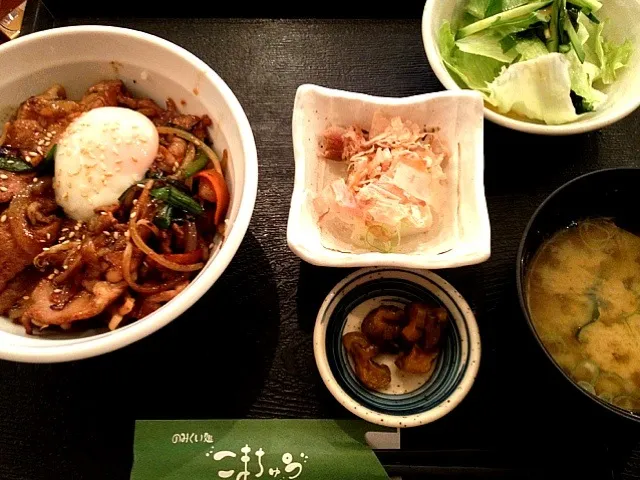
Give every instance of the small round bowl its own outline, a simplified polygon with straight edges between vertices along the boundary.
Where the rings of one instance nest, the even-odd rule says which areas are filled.
[[[599,129],[614,123],[632,113],[640,104],[640,84],[636,80],[640,75],[640,55],[635,51],[628,66],[622,70],[617,80],[606,88],[605,92],[609,97],[606,103],[600,107],[598,111],[584,115],[574,122],[560,125],[550,125],[502,114],[485,106],[485,117],[495,123],[507,128],[528,133],[557,136],[583,133]],[[461,88],[453,78],[442,61],[438,46],[438,31],[445,20],[451,21],[459,16],[459,6],[463,0],[428,0],[423,11],[422,24],[422,38],[430,66],[440,81],[447,89],[454,90]],[[640,2],[624,0],[607,0],[598,12],[598,18],[609,19],[605,26],[604,33],[607,39],[622,42],[629,38],[635,46],[640,44],[640,24],[636,19],[640,17]]]
[[[326,298],[319,311],[314,331],[314,354],[319,371],[325,384],[334,397],[346,408],[356,415],[370,422],[391,427],[412,427],[426,424],[441,418],[458,405],[471,389],[478,371],[480,359],[480,337],[474,315],[463,297],[445,280],[429,271],[415,271],[382,267],[357,270],[335,286]],[[417,378],[412,375],[400,376],[392,369],[392,384],[387,394],[367,389],[355,376],[349,357],[342,344],[342,335],[353,328],[354,317],[364,316],[372,308],[382,303],[404,305],[414,301],[422,301],[446,308],[449,313],[450,322],[440,353],[430,377]]]
[[[230,160],[225,171],[232,198],[227,218],[227,235],[217,253],[178,296],[156,311],[144,318],[110,332],[98,329],[75,334],[33,336],[25,335],[24,328],[0,317],[0,359],[42,363],[74,360],[102,354],[135,342],[168,324],[195,303],[219,278],[236,252],[248,227],[256,196],[258,174],[256,149],[251,127],[239,102],[224,81],[205,63],[181,47],[152,35],[128,29],[98,26],[80,26],[54,29],[28,35],[0,46],[0,58],[4,65],[11,65],[0,78],[0,121],[5,121],[25,99],[43,91],[55,83],[63,84],[70,99],[79,99],[88,87],[104,79],[121,79],[135,95],[150,97],[161,105],[170,97],[178,104],[183,112],[197,115],[208,114],[214,123],[210,131],[216,150],[228,149]]]
[[[625,418],[640,422],[640,417],[626,410],[620,408],[593,395],[573,381],[558,364],[544,346],[532,321],[526,299],[525,284],[528,268],[540,246],[552,235],[576,221],[588,218],[612,218],[618,226],[633,232],[640,232],[640,218],[633,207],[637,202],[637,193],[640,182],[640,168],[616,168],[596,171],[573,179],[553,192],[539,207],[533,215],[524,232],[517,256],[516,279],[519,299],[522,311],[537,343],[551,362],[568,382],[593,401],[604,408]]]

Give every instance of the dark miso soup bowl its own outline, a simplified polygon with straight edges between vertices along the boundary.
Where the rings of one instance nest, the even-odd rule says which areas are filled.
[[[586,396],[606,409],[620,416],[640,423],[640,417],[628,411],[609,403],[590,393],[575,383],[559,366],[543,344],[533,324],[526,300],[525,281],[528,269],[537,251],[544,241],[560,230],[569,226],[574,222],[589,218],[612,218],[619,227],[636,233],[640,232],[640,215],[637,207],[640,196],[640,168],[615,168],[595,171],[573,179],[556,190],[540,205],[533,215],[526,228],[518,250],[516,274],[518,294],[521,307],[528,324],[537,342],[548,358],[566,380]]]

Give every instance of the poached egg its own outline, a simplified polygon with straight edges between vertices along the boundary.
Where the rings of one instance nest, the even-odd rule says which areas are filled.
[[[85,112],[68,126],[58,143],[55,159],[54,186],[56,201],[64,210],[68,216],[78,221],[86,221],[95,215],[95,208],[117,203],[119,198],[126,189],[143,179],[157,155],[159,144],[158,132],[153,122],[141,113],[127,108],[117,107],[101,107]]]

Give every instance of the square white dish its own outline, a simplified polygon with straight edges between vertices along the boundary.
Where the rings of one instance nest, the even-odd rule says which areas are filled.
[[[474,264],[487,260],[490,255],[490,228],[483,182],[483,97],[476,91],[448,91],[401,98],[378,97],[306,84],[298,87],[293,111],[292,130],[295,161],[295,181],[288,221],[287,238],[289,248],[302,259],[314,265],[337,267],[387,266],[428,269],[448,268]],[[376,111],[390,117],[397,116],[424,126],[438,128],[451,153],[451,159],[445,169],[448,177],[455,180],[449,184],[452,189],[448,211],[439,213],[445,227],[433,238],[413,251],[405,253],[382,253],[376,252],[350,253],[327,247],[310,200],[337,174],[319,154],[319,138],[328,127],[334,125],[347,127],[355,124],[367,129]]]

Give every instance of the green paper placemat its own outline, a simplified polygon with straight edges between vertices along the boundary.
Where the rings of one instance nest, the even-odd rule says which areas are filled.
[[[396,431],[358,421],[310,420],[197,420],[177,421],[140,421],[136,423],[134,447],[134,463],[131,475],[131,480],[209,480],[218,478],[240,480],[254,479],[311,480],[349,480],[353,479],[388,480],[388,475],[365,440],[365,434],[372,431],[391,432]]]

